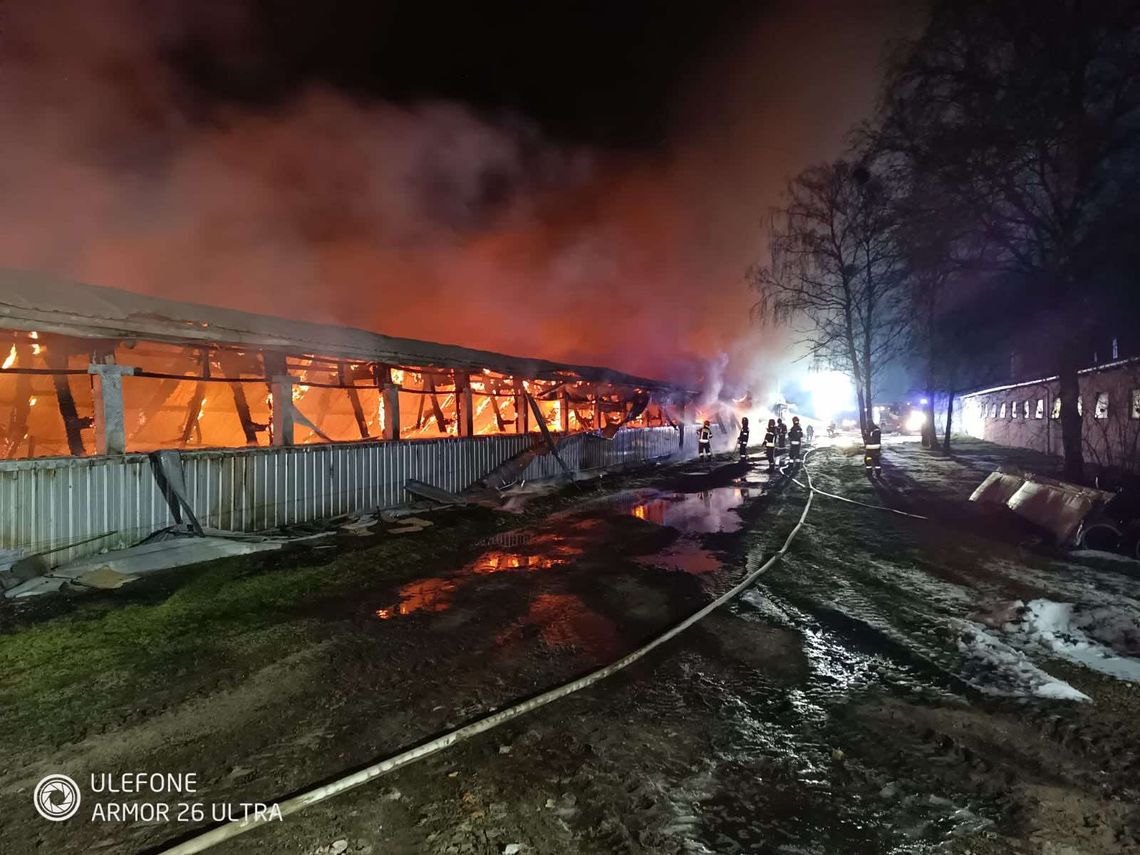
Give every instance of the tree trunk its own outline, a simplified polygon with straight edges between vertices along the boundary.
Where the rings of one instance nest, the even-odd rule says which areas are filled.
[[[1078,410],[1079,388],[1079,376],[1078,349],[1071,341],[1061,347],[1061,365],[1059,373],[1061,408],[1060,416],[1064,462],[1064,478],[1079,483],[1083,482],[1084,474],[1082,415]]]
[[[934,390],[931,388],[932,384],[928,384],[926,391],[926,403],[924,406],[924,412],[925,418],[922,431],[922,446],[934,449],[937,445],[937,433],[934,415]]]
[[[955,399],[955,392],[951,389],[948,393],[947,401],[946,420],[944,436],[942,446],[944,452],[949,454],[951,450],[951,443],[953,412],[953,407]],[[927,400],[933,400],[932,398]]]
[[[864,388],[866,415],[866,425],[874,424],[874,404],[872,382],[873,374],[871,362],[871,357],[870,309],[868,307],[868,328],[864,334],[863,353]]]

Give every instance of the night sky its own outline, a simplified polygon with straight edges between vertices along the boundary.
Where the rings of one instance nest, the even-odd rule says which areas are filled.
[[[270,0],[252,5],[244,16],[199,23],[200,29],[171,51],[171,59],[207,102],[236,102],[254,108],[283,103],[312,84],[325,84],[359,98],[405,103],[439,99],[459,101],[487,113],[506,111],[533,119],[551,137],[567,142],[628,149],[659,148],[671,133],[677,92],[702,65],[730,45],[742,30],[749,31],[773,4],[730,0],[711,0],[701,4],[643,0],[571,2],[406,3],[346,0],[324,3]],[[233,49],[235,31],[245,31],[239,49]],[[232,28],[227,37],[219,38],[220,28]]]

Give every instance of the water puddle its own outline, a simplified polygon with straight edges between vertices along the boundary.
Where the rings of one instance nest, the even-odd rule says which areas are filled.
[[[427,578],[410,583],[399,590],[400,600],[394,605],[376,610],[374,615],[384,620],[417,612],[442,612],[450,608],[452,595],[457,586],[455,581],[439,578]]]
[[[568,523],[555,532],[511,532],[493,536],[483,542],[490,547],[450,576],[420,579],[401,587],[398,592],[398,601],[375,610],[375,616],[384,620],[416,613],[434,613],[448,610],[457,591],[479,576],[508,572],[524,572],[544,570],[565,566],[584,553],[588,542],[602,521],[586,519]]]
[[[715,572],[723,566],[720,559],[691,539],[682,537],[669,547],[653,555],[637,557],[636,561],[642,565],[675,572],[682,572],[694,575],[703,575]]]
[[[701,535],[739,531],[742,521],[736,509],[759,490],[742,479],[737,484],[695,493],[641,490],[622,493],[597,502],[584,512],[563,513],[534,528],[491,535],[480,543],[484,550],[453,573],[414,581],[398,589],[395,599],[371,610],[375,617],[385,621],[414,615],[430,616],[456,609],[456,604],[480,596],[479,580],[495,574],[506,579],[515,574],[556,573],[586,556],[605,557],[607,548],[623,536],[624,529],[615,525],[614,517],[627,515],[682,532],[668,546],[653,554],[630,557],[635,563],[661,570],[707,577],[722,569],[722,560],[701,545]],[[621,649],[619,630],[609,619],[590,609],[579,597],[565,592],[552,575],[553,590],[527,591],[530,597],[524,613],[511,617],[495,638],[498,645],[537,638],[548,648],[575,648],[599,655]],[[495,588],[487,596],[501,596],[502,588]]]
[[[683,532],[693,534],[735,532],[741,528],[741,517],[735,512],[750,496],[750,489],[747,485],[716,488],[696,493],[642,491],[635,494],[618,495],[607,502],[621,512],[658,525],[671,527]]]
[[[517,642],[535,632],[547,648],[583,650],[595,656],[612,656],[623,648],[623,641],[617,627],[612,621],[588,608],[579,597],[569,594],[549,593],[536,596],[529,605],[527,614],[497,636],[496,643],[504,646]]]

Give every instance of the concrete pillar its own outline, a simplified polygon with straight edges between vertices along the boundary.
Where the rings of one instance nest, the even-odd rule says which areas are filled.
[[[473,396],[468,372],[455,371],[454,373],[456,392],[457,424],[457,432],[459,437],[469,437],[474,434],[473,417],[474,419]]]
[[[568,393],[564,391],[560,397],[560,429],[563,434],[569,434],[570,400]]]
[[[291,446],[294,442],[294,423],[292,397],[292,388],[298,379],[288,375],[276,375],[271,378],[272,429],[272,446]]]
[[[111,364],[91,364],[87,371],[94,376],[94,418],[96,453],[100,455],[122,455],[126,450],[122,380],[123,375],[133,375],[137,370],[133,367]]]
[[[382,394],[384,403],[385,421],[384,439],[391,440],[400,440],[400,412],[399,385],[392,383],[385,383],[382,388]]]

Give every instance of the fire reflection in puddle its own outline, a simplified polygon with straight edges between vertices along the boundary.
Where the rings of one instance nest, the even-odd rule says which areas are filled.
[[[691,494],[677,493],[656,493],[619,499],[616,504],[632,516],[659,525],[672,527],[686,533],[712,533],[737,531],[741,525],[740,517],[735,511],[749,496],[748,488],[726,487]]]
[[[416,581],[402,587],[399,592],[401,600],[396,605],[375,611],[376,616],[383,619],[406,615],[419,611],[428,612],[445,612],[451,605],[451,597],[457,586],[456,582],[440,578],[429,578]]]
[[[533,599],[526,615],[497,637],[497,643],[505,645],[514,642],[526,634],[527,628],[537,628],[540,637],[546,646],[554,648],[570,648],[598,655],[614,654],[622,648],[621,637],[614,623],[586,606],[579,597],[569,594],[542,594]]]
[[[681,538],[668,548],[651,556],[641,556],[636,559],[640,564],[670,571],[681,572],[697,575],[713,573],[721,568],[722,562],[717,557],[694,541],[687,538]]]
[[[566,564],[583,553],[582,535],[593,526],[593,520],[579,522],[570,533],[551,533],[518,540],[508,548],[490,549],[483,553],[463,569],[477,574],[495,573],[512,570],[526,570],[547,569]]]
[[[376,617],[385,620],[418,612],[423,613],[443,612],[451,608],[453,596],[458,589],[477,576],[512,571],[531,571],[554,568],[566,565],[584,552],[586,543],[592,532],[601,524],[600,520],[578,520],[563,531],[538,534],[513,533],[488,539],[487,543],[496,547],[485,551],[458,571],[453,577],[421,579],[399,588],[399,602],[375,611]]]

